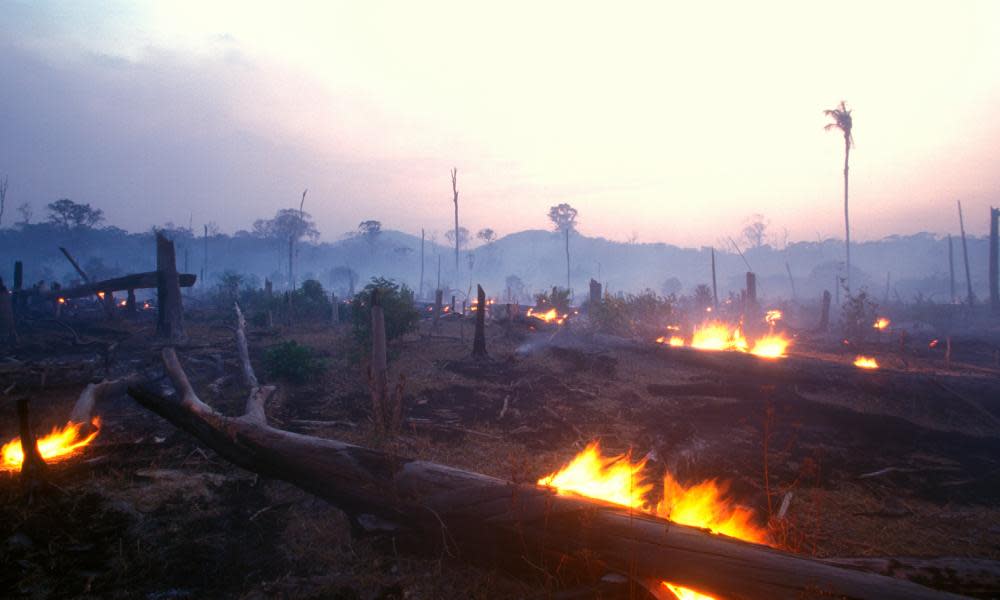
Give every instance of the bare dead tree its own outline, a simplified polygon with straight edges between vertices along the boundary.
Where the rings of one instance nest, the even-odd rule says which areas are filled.
[[[2,226],[3,216],[5,209],[6,198],[8,187],[8,179],[6,175],[0,180],[0,224]]]
[[[476,314],[474,337],[472,354],[474,358],[481,359],[487,356],[485,336],[486,295],[481,285],[477,285],[477,298],[478,304]]]
[[[964,226],[964,221],[962,211],[961,202],[957,201],[960,224],[960,230],[962,243],[964,264],[966,277],[967,289],[967,301],[970,306],[974,305],[975,301],[972,285],[966,237]]]
[[[421,238],[420,259],[421,263],[420,268],[420,277],[418,299],[424,299],[424,282],[425,260],[425,231],[422,227],[421,232]]]
[[[456,275],[458,272],[460,267],[459,263],[460,247],[459,222],[458,209],[458,201],[459,197],[457,189],[457,168],[453,168],[451,171],[451,177],[453,192],[454,214],[455,219],[454,223],[455,241],[455,255]]]

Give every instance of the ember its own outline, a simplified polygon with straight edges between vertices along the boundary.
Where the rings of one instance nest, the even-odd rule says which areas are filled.
[[[888,328],[891,322],[888,318],[883,317],[879,317],[873,324],[873,328],[880,330],[884,330]]]
[[[773,327],[777,322],[783,318],[783,314],[781,310],[769,310],[765,315],[765,322],[769,325]]]
[[[868,369],[878,369],[879,365],[874,357],[869,357],[861,355],[858,355],[855,360],[853,364],[859,368]]]
[[[84,424],[71,422],[62,428],[54,428],[48,435],[38,438],[37,443],[40,455],[47,461],[58,460],[71,456],[94,440],[99,433],[100,421],[96,416],[91,422],[94,428],[89,434],[84,434],[83,430]],[[16,438],[3,446],[0,452],[2,463],[0,469],[9,470],[20,469],[24,456],[20,438]]]
[[[546,312],[542,313],[535,313],[530,307],[525,315],[542,321],[548,323],[554,322],[560,325],[563,323],[569,314],[559,315],[555,308],[550,309]]]
[[[740,325],[733,327],[719,321],[711,321],[695,329],[690,342],[690,346],[695,349],[715,351],[735,351],[752,354],[764,358],[779,358],[787,356],[787,350],[792,341],[781,334],[770,333],[750,342],[744,335]],[[656,341],[661,344],[668,344],[672,346],[686,346],[685,340],[679,336],[660,336]]]

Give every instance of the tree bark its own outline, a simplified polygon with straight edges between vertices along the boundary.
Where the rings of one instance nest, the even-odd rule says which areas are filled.
[[[184,328],[182,298],[180,292],[180,286],[176,265],[174,243],[166,238],[160,231],[156,233],[157,260],[157,278],[158,313],[157,336],[167,339],[171,343],[183,343],[187,340]]]
[[[179,395],[164,398],[147,387],[129,387],[129,394],[142,405],[190,433],[231,462],[265,476],[284,480],[333,503],[353,516],[369,514],[397,524],[431,543],[438,539],[452,554],[488,560],[512,559],[555,571],[568,558],[585,555],[590,564],[625,574],[655,589],[661,579],[726,598],[771,598],[834,597],[896,599],[948,598],[953,596],[898,579],[848,569],[679,525],[595,500],[557,494],[548,488],[511,482],[429,462],[401,458],[341,442],[282,431],[268,425],[262,413],[227,418],[199,400],[171,347],[163,350],[164,366]]]
[[[477,307],[472,355],[474,358],[481,359],[486,358],[487,354],[485,336],[485,329],[486,297],[485,293],[481,285],[477,285],[477,291],[478,307]]]
[[[954,259],[953,242],[951,234],[948,234],[948,249],[949,271],[949,280],[950,288],[949,286],[950,293],[949,304],[955,303],[956,295],[956,287]]]
[[[831,296],[830,292],[828,290],[824,290],[822,298],[821,317],[818,329],[822,332],[827,332],[829,329],[830,316]]]

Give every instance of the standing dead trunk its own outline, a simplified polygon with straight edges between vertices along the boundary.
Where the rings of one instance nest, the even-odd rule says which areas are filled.
[[[481,285],[477,285],[477,293],[478,305],[476,313],[475,329],[472,354],[474,358],[481,359],[487,356],[485,336],[486,295]]]
[[[183,318],[183,309],[176,263],[174,243],[166,238],[161,232],[157,232],[156,237],[158,320],[157,325],[157,336],[167,339],[171,343],[184,343],[186,339]]]
[[[17,342],[16,323],[13,307],[13,300],[11,294],[4,284],[2,278],[0,278],[0,344],[14,344]]]
[[[36,437],[30,423],[28,407],[28,398],[22,397],[17,399],[17,411],[19,423],[19,433],[23,458],[20,476],[22,488],[29,498],[44,486],[47,466],[38,449]]]
[[[967,301],[970,306],[974,306],[975,300],[972,284],[968,253],[967,243],[964,226],[964,221],[962,213],[962,209],[960,201],[958,201],[958,208],[960,223],[960,230],[962,243],[964,264],[966,277],[967,289]]]
[[[990,207],[990,214],[989,266],[989,280],[991,308],[994,313],[1000,313],[1000,270],[1000,236],[1000,209]]]
[[[756,275],[752,272],[746,272],[746,311],[748,314],[757,311],[757,296]]]
[[[565,233],[565,245],[566,263],[567,285],[566,287],[567,291],[571,291],[570,278],[570,249],[569,245],[570,227],[567,227],[564,229]]]
[[[20,315],[23,311],[26,299],[23,293],[23,265],[22,261],[15,261],[14,268],[12,304],[15,316]]]
[[[433,322],[432,327],[436,330],[441,313],[443,301],[443,292],[440,288],[435,291],[435,297],[433,317]]]
[[[953,240],[951,234],[948,234],[948,250],[949,272],[950,295],[949,300],[949,304],[954,304],[956,299],[956,287],[953,244]]]
[[[420,263],[420,277],[419,284],[418,299],[423,300],[424,298],[424,282],[425,260],[425,231],[422,227],[421,232]]]
[[[831,295],[828,290],[824,290],[822,300],[821,317],[818,331],[825,332],[829,330]]]
[[[136,298],[134,289],[128,289],[127,292],[126,306],[126,310],[128,314],[133,314],[137,313]]]
[[[459,216],[458,213],[458,201],[459,197],[457,189],[457,168],[453,168],[451,171],[451,178],[453,190],[454,214],[455,255],[455,260],[456,278],[460,268],[459,260],[460,254]]]
[[[602,287],[600,283],[594,279],[590,279],[589,286],[589,302],[590,310],[592,310],[598,306],[602,299]]]
[[[331,294],[331,322],[334,326],[338,325],[340,321],[339,310],[339,305],[338,300],[336,294]]]
[[[846,265],[847,272],[846,277],[846,289],[849,295],[852,288],[851,287],[851,272],[850,233],[848,203],[849,165],[849,157],[851,145],[851,136],[849,131],[845,131],[845,157],[843,174],[844,176],[844,199],[845,233]]]
[[[795,300],[797,295],[796,293],[795,282],[790,268],[790,264],[786,261],[785,265],[786,269],[788,275],[791,288],[791,292],[793,301]]]
[[[391,412],[388,400],[388,374],[386,336],[384,312],[379,295],[379,291],[376,287],[371,293],[372,343],[371,365],[369,379],[372,401],[372,416],[376,430],[380,436],[384,436],[387,432]]]
[[[206,223],[204,226],[203,245],[203,263],[201,276],[203,285],[207,285],[208,261],[208,227]]]
[[[716,276],[716,259],[714,250],[714,246],[711,250],[711,268],[712,282],[713,304],[713,308],[718,309],[717,277]]]

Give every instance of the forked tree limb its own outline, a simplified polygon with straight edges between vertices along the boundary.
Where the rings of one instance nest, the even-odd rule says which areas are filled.
[[[223,416],[198,398],[171,347],[162,351],[166,372],[180,395],[165,396],[149,386],[131,386],[128,391],[137,402],[189,433],[234,464],[265,476],[284,480],[333,503],[351,515],[371,514],[394,522],[432,541],[439,540],[455,553],[482,558],[514,557],[535,562],[553,554],[579,556],[642,582],[665,580],[723,598],[790,598],[831,597],[895,599],[949,598],[954,596],[902,580],[844,568],[676,524],[599,501],[555,493],[551,489],[509,481],[425,461],[411,460],[338,441],[278,430],[248,413],[238,417]]]

